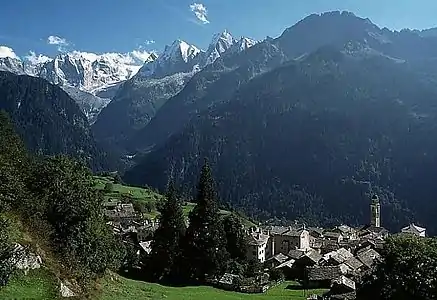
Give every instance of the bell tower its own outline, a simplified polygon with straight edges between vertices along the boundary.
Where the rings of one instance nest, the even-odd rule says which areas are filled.
[[[381,224],[380,223],[381,219],[380,214],[380,203],[379,198],[377,195],[373,195],[371,199],[371,206],[370,204],[371,212],[371,222],[370,224],[376,227],[380,227]]]

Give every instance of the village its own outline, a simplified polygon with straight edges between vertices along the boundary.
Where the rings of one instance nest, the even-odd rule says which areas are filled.
[[[322,297],[309,295],[309,299],[355,299],[356,284],[364,276],[370,272],[377,262],[381,260],[381,252],[385,240],[391,233],[381,226],[381,205],[377,195],[373,195],[370,200],[370,213],[369,224],[356,228],[345,225],[341,225],[328,229],[308,226],[296,223],[290,226],[254,226],[245,228],[248,240],[247,257],[262,264],[265,272],[275,269],[281,272],[285,279],[300,282],[304,289],[312,289],[316,288],[330,290]],[[115,234],[120,235],[125,243],[130,243],[137,251],[137,255],[150,255],[154,231],[158,228],[158,221],[144,218],[141,213],[137,212],[131,203],[121,203],[117,201],[108,201],[105,205],[105,215]],[[221,288],[230,290],[234,289],[238,276],[226,273],[216,281],[215,285]],[[426,237],[426,229],[410,223],[397,234],[411,234],[422,237]],[[266,284],[257,290],[248,290],[240,289],[239,292],[265,292],[270,286]]]

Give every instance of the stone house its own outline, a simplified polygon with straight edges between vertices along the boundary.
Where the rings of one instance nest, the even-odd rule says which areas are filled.
[[[343,236],[341,232],[333,231],[325,231],[323,235],[325,239],[339,243],[343,241]]]
[[[369,248],[371,249],[364,249],[357,252],[356,257],[364,266],[365,269],[369,269],[373,267],[376,263],[381,261],[381,256],[378,252],[373,249]]]
[[[358,235],[357,230],[347,225],[343,225],[345,224],[338,226],[333,230],[333,232],[340,233],[342,236],[342,240],[346,240],[351,241],[356,240],[358,239]]]
[[[281,253],[278,254],[266,260],[266,262],[269,268],[275,268],[285,262],[290,260],[290,257]]]
[[[270,237],[268,234],[263,233],[261,229],[259,228],[255,231],[253,231],[249,233],[248,245],[247,254],[248,259],[255,259],[262,263],[264,263],[266,259],[266,251],[267,251],[269,247],[268,245]]]
[[[354,256],[352,253],[344,248],[340,248],[340,249],[333,251],[330,252],[324,255],[322,264],[329,265],[339,265],[343,263]]]
[[[295,228],[291,226],[279,233],[271,230],[271,234],[273,242],[274,249],[273,250],[273,254],[281,253],[287,255],[291,250],[295,250],[297,249],[302,250],[306,250],[310,249],[310,241],[309,232],[304,227],[300,228]]]
[[[337,279],[341,276],[346,274],[348,270],[345,266],[340,265],[338,266],[320,266],[310,267],[306,269],[308,282],[309,287],[316,288],[330,288],[333,280]]]

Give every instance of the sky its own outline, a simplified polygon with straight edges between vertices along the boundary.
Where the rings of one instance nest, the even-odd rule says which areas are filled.
[[[318,13],[335,10],[348,10],[362,17],[366,17],[379,26],[397,30],[408,28],[420,29],[437,27],[437,0],[211,0],[43,0],[1,0],[0,21],[0,56],[13,56],[24,57],[30,54],[54,56],[60,52],[77,50],[96,53],[115,52],[125,53],[133,51],[162,51],[166,44],[171,44],[174,39],[181,39],[202,49],[207,48],[213,34],[227,29],[236,37],[245,36],[260,40],[267,36],[277,37],[287,28],[311,13]]]

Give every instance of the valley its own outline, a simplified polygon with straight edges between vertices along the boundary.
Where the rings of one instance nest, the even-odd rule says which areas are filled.
[[[0,299],[140,299],[357,299],[361,300],[434,299],[437,283],[436,212],[437,141],[437,29],[391,29],[348,11],[331,11],[306,15],[275,37],[252,38],[233,34],[226,28],[211,36],[208,15],[200,2],[189,6],[197,21],[186,21],[206,30],[198,36],[203,48],[179,38],[163,42],[165,29],[157,43],[162,49],[156,50],[152,39],[129,51],[127,46],[99,52],[78,51],[73,43],[51,34],[46,44],[58,47],[50,56],[32,53],[18,57],[11,48],[0,45]]]

